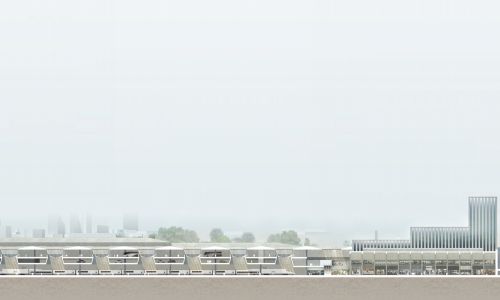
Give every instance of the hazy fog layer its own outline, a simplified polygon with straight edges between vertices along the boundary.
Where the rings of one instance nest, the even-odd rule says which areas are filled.
[[[409,225],[466,225],[467,195],[499,195],[500,180],[500,5],[499,1],[366,1],[298,1],[294,0],[210,1],[71,1],[0,1],[0,220],[40,220],[45,226],[45,215],[50,212],[90,211],[97,215],[121,216],[122,212],[137,210],[146,226],[181,225],[208,231],[208,227],[221,226],[226,230],[272,231],[289,228],[331,232],[334,240],[369,236],[378,228],[382,237],[406,237]]]

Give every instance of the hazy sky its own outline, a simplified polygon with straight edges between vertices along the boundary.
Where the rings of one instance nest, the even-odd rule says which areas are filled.
[[[500,1],[446,1],[354,0],[336,1],[256,0],[110,1],[0,1],[0,219],[29,218],[51,212],[91,211],[95,214],[120,216],[123,211],[138,211],[144,225],[182,225],[203,230],[218,225],[229,231],[248,230],[261,231],[287,229],[330,231],[332,240],[372,236],[373,230],[379,229],[381,238],[407,237],[409,225],[466,225],[468,195],[499,195],[500,183]]]

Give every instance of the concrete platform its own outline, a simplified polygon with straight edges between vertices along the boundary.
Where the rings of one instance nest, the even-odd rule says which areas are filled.
[[[438,300],[477,299],[500,299],[500,277],[429,277],[392,277],[372,276],[368,277],[342,276],[320,277],[274,277],[199,277],[195,276],[177,277],[154,276],[118,277],[95,276],[91,277],[63,276],[1,276],[0,281],[0,299],[35,299],[39,300],[52,299],[105,299],[109,300],[120,299],[146,299],[150,300],[163,299],[187,299],[192,300],[233,299],[237,300],[254,299],[292,300],[299,299],[343,299],[347,300],[374,299]]]

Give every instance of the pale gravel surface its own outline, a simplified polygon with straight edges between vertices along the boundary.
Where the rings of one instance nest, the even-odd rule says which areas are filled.
[[[275,300],[284,299],[288,300],[301,299],[383,299],[426,300],[437,299],[441,300],[500,299],[500,277],[358,277],[343,276],[321,277],[223,277],[152,277],[139,276],[135,277],[85,277],[67,276],[55,277],[27,276],[23,277],[4,276],[0,278],[0,299],[35,299],[39,300],[52,299],[152,299],[188,299],[192,300],[231,299],[271,299]]]

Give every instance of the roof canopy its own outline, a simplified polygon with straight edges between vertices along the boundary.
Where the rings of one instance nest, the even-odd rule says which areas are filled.
[[[68,247],[63,249],[64,250],[92,250],[92,249],[87,247],[81,246],[76,246],[72,247]]]
[[[29,247],[24,247],[17,249],[20,250],[47,250],[44,248],[33,246],[27,246]]]
[[[275,250],[274,248],[263,246],[259,246],[255,247],[249,248],[246,250]]]
[[[218,246],[212,246],[210,247],[200,249],[203,250],[228,250],[230,249]]]
[[[321,250],[320,248],[309,246],[303,246],[295,248],[292,250]]]
[[[119,247],[114,247],[109,249],[112,250],[125,250],[138,251],[138,249],[133,247],[125,246],[121,246]]]

